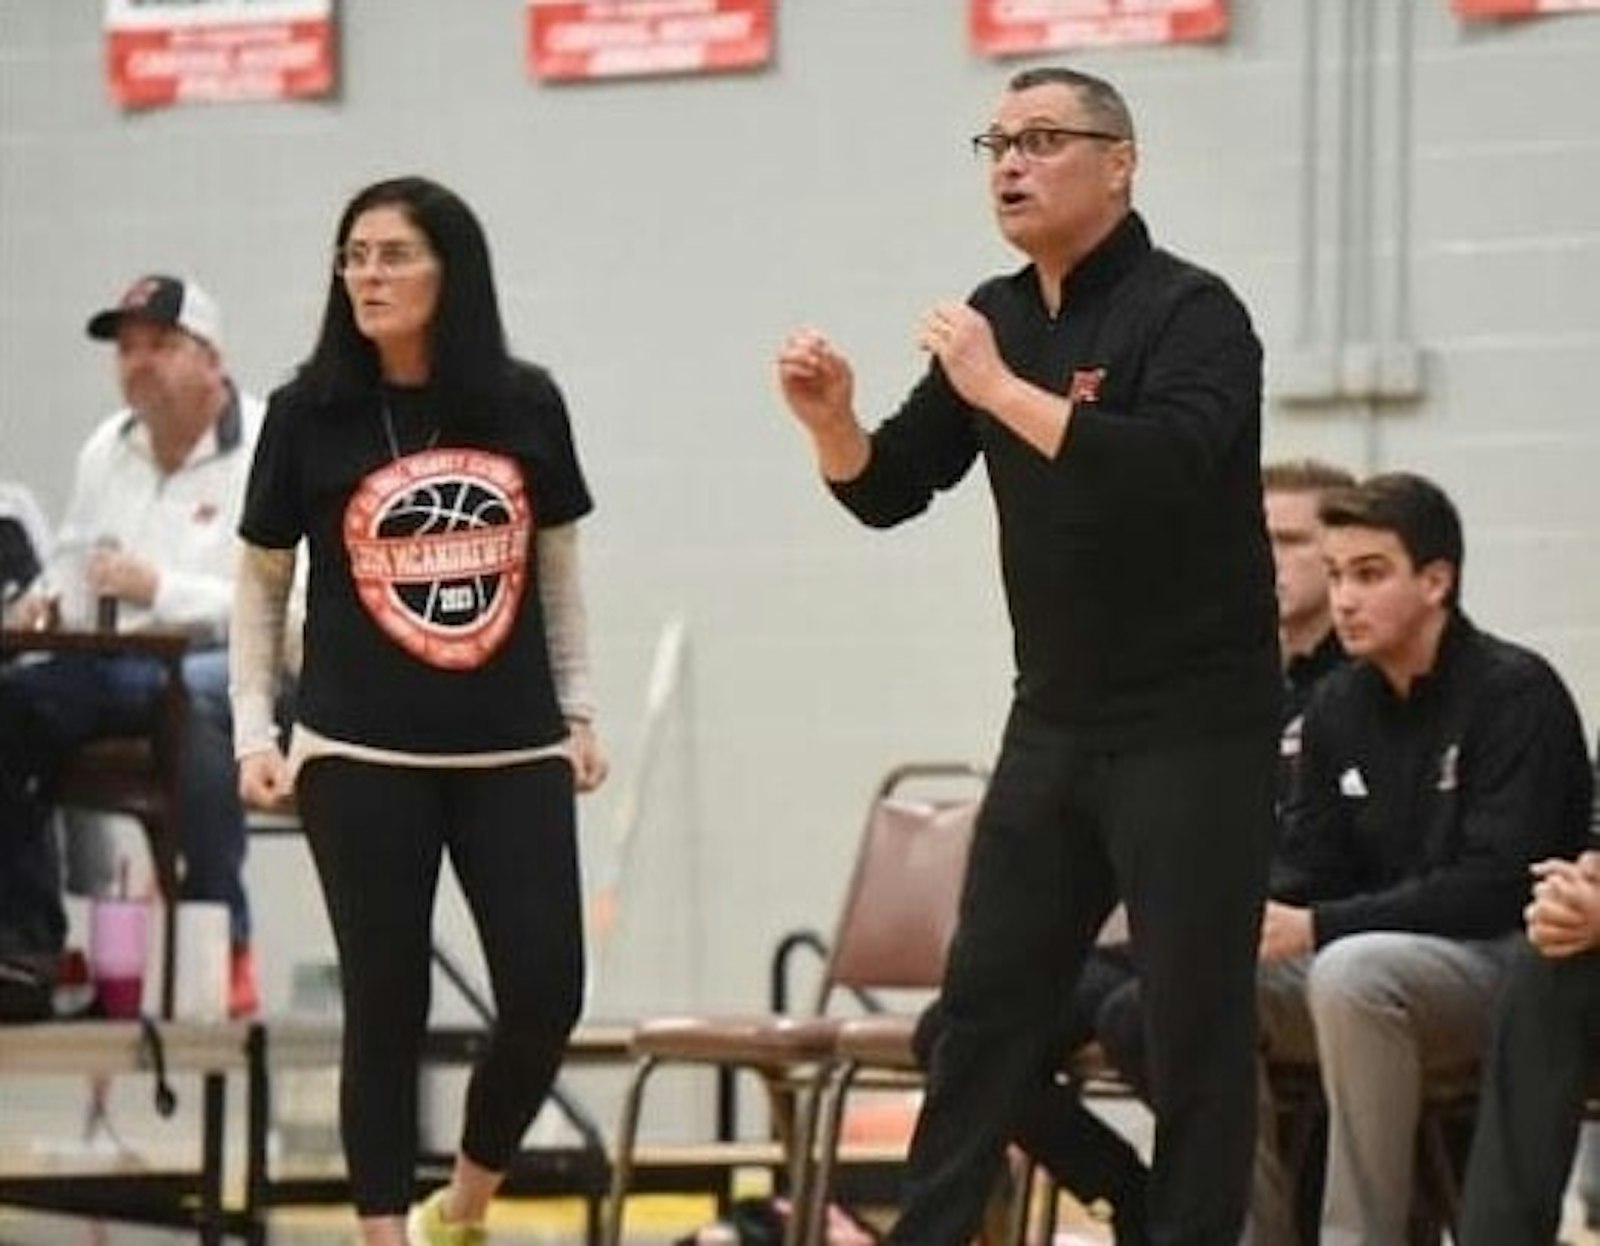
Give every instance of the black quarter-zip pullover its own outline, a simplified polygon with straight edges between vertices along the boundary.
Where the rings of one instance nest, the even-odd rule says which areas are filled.
[[[982,284],[968,301],[988,319],[1005,363],[1021,378],[1073,400],[1071,423],[1059,453],[1047,458],[991,415],[966,404],[934,362],[896,414],[874,431],[868,468],[833,491],[864,523],[887,527],[924,511],[935,493],[953,487],[982,455],[996,506],[1005,590],[1013,626],[1018,706],[1107,746],[1187,740],[1222,730],[1273,729],[1280,698],[1273,574],[1259,496],[1261,349],[1243,306],[1220,278],[1152,246],[1142,219],[1132,212],[1068,277],[1059,315],[1049,315],[1033,265]]]
[[[1579,715],[1566,687],[1544,658],[1480,631],[1458,613],[1447,623],[1433,669],[1400,698],[1375,665],[1353,662],[1322,681],[1303,717],[1301,762],[1272,889],[1277,899],[1311,906],[1318,946],[1357,931],[1386,930],[1486,939],[1518,929],[1530,887],[1528,864],[1544,857],[1574,855],[1585,846],[1593,781]]]

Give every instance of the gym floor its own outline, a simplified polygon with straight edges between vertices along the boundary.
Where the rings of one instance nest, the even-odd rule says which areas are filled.
[[[19,1080],[8,1083],[5,1110],[0,1113],[0,1172],[138,1167],[161,1159],[156,1123],[144,1107],[144,1094],[119,1086],[110,1099],[109,1127],[89,1143],[74,1140],[82,1123],[83,1083],[48,1094],[31,1090],[32,1081]],[[173,1246],[198,1240],[193,1232],[0,1207],[0,1246]],[[497,1200],[490,1222],[492,1240],[500,1246],[574,1246],[584,1241],[585,1217],[582,1200],[563,1198]],[[629,1246],[668,1246],[715,1218],[713,1201],[703,1196],[647,1195],[630,1202],[627,1239]],[[355,1246],[354,1212],[347,1206],[277,1208],[268,1219],[268,1246]],[[1097,1246],[1110,1241],[1109,1231],[1064,1199],[1055,1246]],[[1562,1241],[1570,1246],[1600,1246],[1600,1234],[1584,1227],[1581,1203],[1575,1192],[1569,1197]],[[1111,1104],[1108,1112],[1128,1135],[1148,1144],[1148,1116],[1138,1106]],[[761,1175],[753,1173],[736,1187],[747,1193],[761,1193]]]

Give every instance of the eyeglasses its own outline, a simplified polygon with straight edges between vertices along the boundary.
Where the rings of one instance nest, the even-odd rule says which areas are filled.
[[[1027,160],[1045,159],[1061,153],[1073,139],[1089,139],[1113,143],[1127,141],[1125,136],[1106,131],[1069,127],[1027,127],[1011,135],[995,129],[975,136],[970,140],[974,153],[986,158],[993,163],[999,163],[1013,147]]]
[[[338,275],[348,277],[370,268],[385,277],[403,274],[424,264],[432,258],[432,252],[425,244],[412,241],[394,240],[373,243],[359,242],[347,243],[335,252],[334,269]]]

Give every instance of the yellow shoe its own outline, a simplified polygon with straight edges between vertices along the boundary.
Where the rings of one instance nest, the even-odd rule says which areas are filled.
[[[421,1203],[414,1205],[407,1216],[406,1231],[408,1246],[486,1246],[488,1239],[486,1230],[481,1223],[458,1223],[446,1221],[443,1214],[443,1202],[447,1187],[441,1187]]]

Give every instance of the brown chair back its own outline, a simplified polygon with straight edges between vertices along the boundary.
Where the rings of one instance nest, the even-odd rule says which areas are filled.
[[[173,781],[175,762],[168,766],[158,752],[154,738],[131,737],[108,737],[85,744],[71,758],[60,782],[59,799],[60,804],[92,810],[123,813],[142,819],[151,816],[164,819],[169,816],[169,786]]]
[[[869,810],[850,882],[833,937],[817,1011],[826,1012],[829,994],[836,989],[931,989],[939,986],[956,922],[984,773],[963,763],[904,766],[885,778]],[[897,793],[911,781],[964,785],[964,793],[915,799]]]

